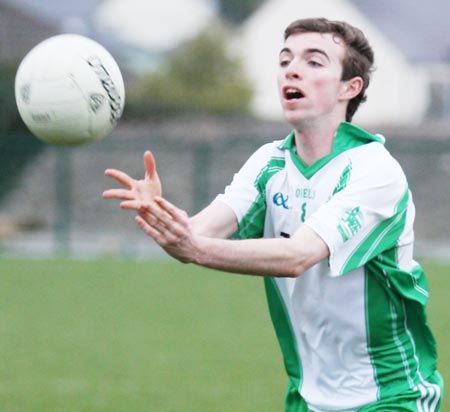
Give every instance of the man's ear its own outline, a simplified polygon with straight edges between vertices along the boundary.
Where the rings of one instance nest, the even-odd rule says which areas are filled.
[[[362,78],[358,76],[342,82],[343,84],[342,90],[340,95],[340,99],[349,101],[358,95],[361,91],[363,87],[364,83]]]

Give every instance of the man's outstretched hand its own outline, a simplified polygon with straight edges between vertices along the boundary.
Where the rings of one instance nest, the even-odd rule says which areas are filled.
[[[103,198],[108,199],[118,199],[122,201],[120,206],[125,209],[130,209],[138,211],[141,205],[147,203],[152,202],[155,196],[161,196],[162,192],[162,186],[156,169],[156,165],[153,154],[149,151],[145,151],[143,158],[145,171],[145,178],[138,180],[133,178],[124,172],[116,169],[109,169],[105,170],[105,175],[118,181],[118,182],[126,188],[110,189],[103,192]]]
[[[199,238],[192,231],[188,214],[183,210],[178,208],[163,198],[156,196],[153,202],[140,205],[137,211],[136,221],[140,228],[170,255],[183,263],[194,262],[198,251],[196,240]]]

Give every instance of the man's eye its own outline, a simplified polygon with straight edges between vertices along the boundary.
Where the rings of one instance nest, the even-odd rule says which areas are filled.
[[[322,67],[322,64],[316,61],[312,60],[311,60],[307,63],[312,67]]]
[[[289,65],[290,61],[288,60],[280,60],[279,64],[281,68],[282,67],[287,67]]]

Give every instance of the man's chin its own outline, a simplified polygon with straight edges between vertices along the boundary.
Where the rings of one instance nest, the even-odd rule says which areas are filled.
[[[304,122],[304,116],[303,116],[298,112],[291,111],[287,110],[284,111],[284,116],[287,122],[293,126],[295,126],[300,124]]]

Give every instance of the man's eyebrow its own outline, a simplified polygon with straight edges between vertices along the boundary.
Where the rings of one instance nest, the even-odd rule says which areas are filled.
[[[303,53],[306,54],[311,54],[318,53],[322,55],[328,60],[330,61],[330,59],[328,55],[324,50],[317,48],[309,48]],[[284,53],[287,53],[292,54],[292,50],[289,48],[285,47],[280,50],[280,55]]]
[[[311,54],[318,53],[322,55],[329,61],[330,61],[330,59],[328,55],[324,50],[316,48],[310,48],[305,51],[305,54]]]
[[[280,55],[284,53],[288,53],[292,54],[292,53],[291,49],[290,49],[286,47],[282,48],[280,51]]]

